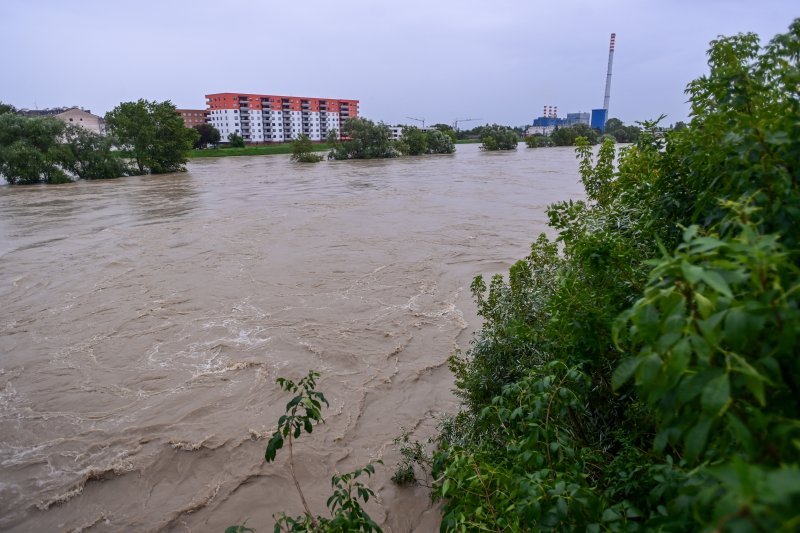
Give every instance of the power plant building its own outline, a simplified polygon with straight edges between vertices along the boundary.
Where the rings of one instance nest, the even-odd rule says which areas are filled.
[[[604,132],[607,119],[607,110],[602,108],[598,109],[593,109],[591,117],[591,127],[600,131]]]
[[[286,142],[297,138],[303,134],[316,141],[325,139],[329,132],[334,131],[341,136],[341,128],[347,120],[358,116],[359,100],[351,100],[236,93],[215,93],[206,95],[208,122],[218,129],[223,140],[227,140],[229,135],[233,133],[241,136],[246,142],[255,143]]]
[[[590,114],[585,112],[580,112],[576,113],[567,113],[565,123],[566,126],[573,126],[577,124],[581,124],[590,125]]]

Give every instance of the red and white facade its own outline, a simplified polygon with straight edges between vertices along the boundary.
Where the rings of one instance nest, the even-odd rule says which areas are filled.
[[[254,94],[225,93],[206,94],[207,112],[207,121],[219,130],[224,142],[232,132],[242,136],[246,142],[257,143],[282,142],[290,141],[305,133],[313,141],[324,140],[330,131],[335,130],[339,136],[343,124],[350,118],[358,116],[358,100],[349,100]]]

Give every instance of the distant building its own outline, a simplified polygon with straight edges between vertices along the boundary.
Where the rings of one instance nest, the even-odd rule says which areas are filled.
[[[88,110],[75,106],[71,107],[66,107],[52,108],[40,110],[20,110],[20,114],[31,117],[49,116],[60,120],[68,124],[76,125],[99,134],[105,134],[105,126],[103,117],[93,114]]]
[[[549,136],[558,127],[555,125],[550,125],[542,126],[534,125],[527,128],[524,134],[525,136],[540,135]]]
[[[542,116],[539,117],[533,120],[533,126],[545,128],[562,126],[565,121],[557,116],[558,110],[557,106],[544,106]]]
[[[207,111],[203,109],[175,109],[180,114],[184,121],[185,127],[190,128],[206,123]]]
[[[206,94],[208,108],[206,120],[220,131],[222,139],[226,140],[231,133],[235,133],[243,137],[246,142],[287,142],[305,134],[313,141],[324,140],[330,131],[334,131],[339,135],[344,124],[347,120],[358,116],[358,100],[329,99],[255,94],[224,93]]]
[[[567,126],[572,126],[577,124],[581,124],[590,125],[590,113],[586,112],[579,112],[577,113],[568,113],[566,117],[565,124]]]
[[[397,141],[395,140],[399,140],[402,137],[403,129],[407,126],[401,125],[397,126],[389,126],[390,131],[391,129],[392,135],[392,140]]]
[[[540,127],[553,127],[562,126],[565,120],[557,117],[540,117],[533,120],[533,126]]]
[[[597,129],[602,133],[605,129],[605,124],[607,120],[607,109],[601,109],[593,109],[591,116],[591,127]]]
[[[408,125],[398,125],[396,126],[388,126],[392,134],[392,140],[398,140],[402,137],[403,129],[409,127]],[[429,131],[434,128],[428,127],[421,127],[415,126],[422,131]]]
[[[103,118],[93,114],[88,111],[77,108],[72,108],[60,113],[54,115],[54,117],[67,123],[76,125],[98,134],[105,134],[105,126]]]

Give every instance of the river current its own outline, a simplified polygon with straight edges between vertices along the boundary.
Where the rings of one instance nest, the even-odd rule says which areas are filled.
[[[457,408],[446,359],[457,349],[466,350],[479,324],[468,288],[474,275],[504,272],[546,228],[545,208],[551,202],[583,196],[572,148],[521,149],[510,153],[483,153],[474,145],[460,145],[455,155],[295,165],[285,156],[193,159],[186,173],[54,186],[0,187],[0,531],[218,531],[244,520],[259,531],[271,531],[274,512],[302,513],[290,476],[285,448],[271,465],[262,461],[267,439],[289,398],[274,382],[278,375],[297,379],[313,368],[321,373],[319,388],[331,402],[324,422],[294,446],[296,470],[313,512],[325,515],[331,476],[383,458],[369,484],[378,495],[366,509],[387,532],[437,531],[439,514],[423,487],[397,488],[389,480],[399,455],[391,443],[404,427],[421,440],[435,432],[434,416]]]

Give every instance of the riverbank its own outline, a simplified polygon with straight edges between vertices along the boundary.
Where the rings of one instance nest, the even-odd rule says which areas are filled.
[[[204,149],[200,150],[196,149],[189,152],[189,158],[201,158],[239,156],[272,155],[291,154],[291,143],[281,143],[253,146],[247,146],[240,148],[233,148],[229,147]],[[315,145],[315,151],[329,151],[332,147],[326,143],[320,143]],[[478,139],[461,139],[456,141],[456,144],[472,144],[482,142]]]
[[[197,149],[189,151],[189,158],[195,158],[222,157],[235,156],[274,155],[287,154],[291,154],[291,143],[281,143],[253,146],[247,146],[239,148],[226,147],[222,148]],[[326,151],[330,150],[330,145],[323,143],[315,144],[315,151]]]

